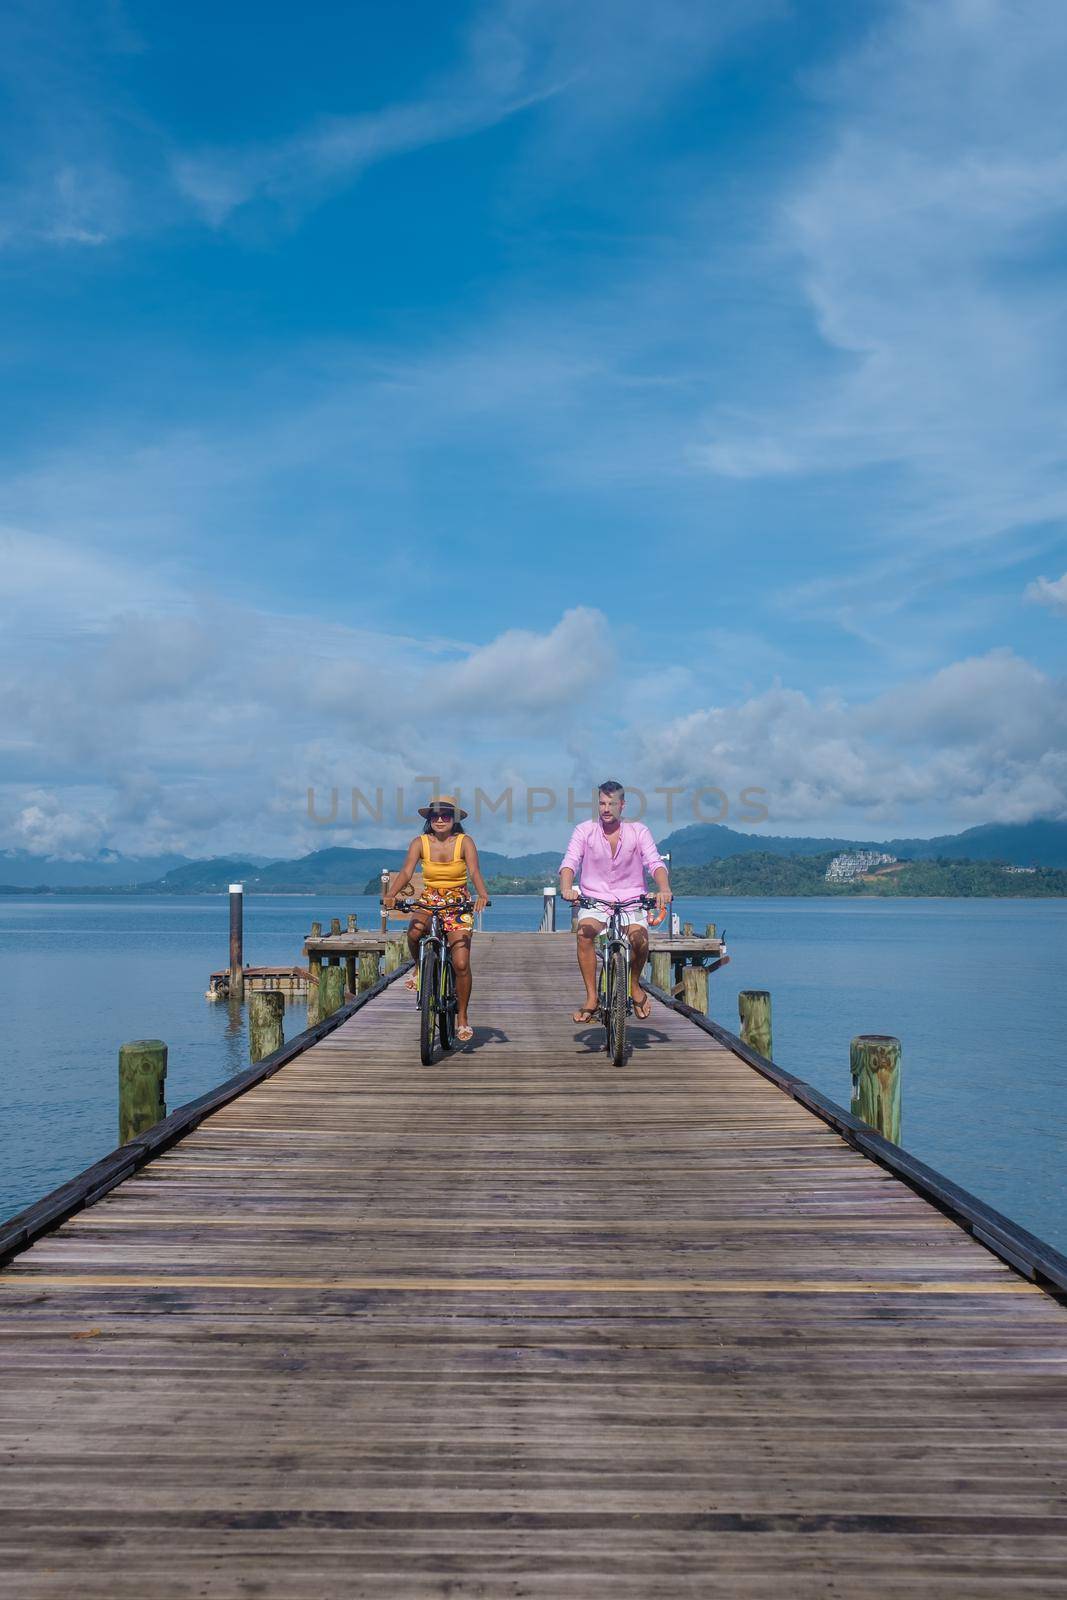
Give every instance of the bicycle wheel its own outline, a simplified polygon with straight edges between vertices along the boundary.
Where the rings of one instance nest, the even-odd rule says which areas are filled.
[[[626,1000],[627,996],[626,963],[624,952],[617,947],[608,952],[606,959],[606,1010],[605,1015],[608,1053],[614,1066],[621,1066],[624,1060],[626,1044]]]
[[[420,1051],[422,1063],[428,1065],[432,1064],[437,1029],[440,956],[438,951],[433,947],[424,949],[420,977]]]
[[[455,1037],[456,1000],[454,967],[450,955],[446,953],[440,963],[438,1007],[438,1027],[442,1050],[451,1050]]]

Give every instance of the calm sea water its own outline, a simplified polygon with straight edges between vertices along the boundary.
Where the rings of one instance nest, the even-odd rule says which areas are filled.
[[[679,913],[701,929],[711,919],[726,931],[733,962],[711,978],[711,1014],[736,1032],[738,988],[763,987],[773,991],[774,1057],[844,1105],[849,1099],[848,1045],[855,1032],[894,1033],[904,1047],[904,1146],[1058,1247],[1067,1250],[1067,901],[696,899],[678,903]],[[226,963],[228,912],[226,897],[23,897],[0,898],[0,1001],[5,1027],[0,1063],[0,1217],[14,1213],[114,1147],[117,1135],[117,1047],[125,1039],[159,1036],[169,1043],[167,1104],[172,1109],[247,1066],[243,1008],[204,1000],[209,972]],[[356,910],[362,926],[376,927],[377,902],[367,898],[264,896],[245,900],[245,955],[254,964],[297,963],[309,923]],[[499,899],[485,916],[487,929],[535,928],[541,899]],[[287,1037],[304,1027],[303,1002],[287,1008]]]

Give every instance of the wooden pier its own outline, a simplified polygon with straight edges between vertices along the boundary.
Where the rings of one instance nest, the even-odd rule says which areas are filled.
[[[102,1165],[81,1196],[104,1196],[15,1256],[0,1275],[0,1594],[23,1597],[382,1597],[645,1600],[722,1596],[780,1600],[1050,1596],[1067,1594],[1067,1307],[1067,1263],[676,1002],[655,1004],[621,1070],[606,1063],[599,1030],[570,1023],[578,992],[571,940],[498,933],[475,941],[475,1043],[424,1069],[411,994],[389,977],[287,1055],[199,1102],[183,1138],[182,1113]],[[6,1239],[14,1249],[77,1198],[72,1191]]]

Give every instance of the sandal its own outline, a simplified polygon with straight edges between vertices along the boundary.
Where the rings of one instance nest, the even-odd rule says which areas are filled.
[[[633,1008],[635,1016],[640,1020],[648,1020],[651,1014],[651,998],[646,994],[641,1001],[633,1000]]]
[[[596,1021],[598,1017],[598,1007],[581,1007],[572,1017],[572,1021],[577,1024],[585,1024],[587,1025]]]
[[[467,1024],[457,1026],[456,1033],[456,1038],[458,1042],[464,1043],[468,1042],[473,1038],[474,1032],[473,1027]]]
[[[406,989],[413,992],[417,990],[418,986],[417,975],[413,972],[404,979],[403,986]]]

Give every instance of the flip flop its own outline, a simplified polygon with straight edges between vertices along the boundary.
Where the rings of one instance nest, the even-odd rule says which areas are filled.
[[[418,986],[417,976],[412,972],[404,980],[403,987],[410,991],[416,991]]]
[[[588,1024],[597,1020],[598,1014],[598,1008],[594,1007],[583,1007],[572,1015],[572,1021],[577,1024]]]
[[[474,1032],[473,1027],[468,1024],[457,1026],[456,1035],[457,1041],[464,1043],[468,1042],[473,1038]]]
[[[651,1014],[651,1000],[649,996],[645,995],[643,1001],[633,1000],[634,1015],[640,1020],[648,1020]],[[643,1004],[644,1009],[641,1008]]]

